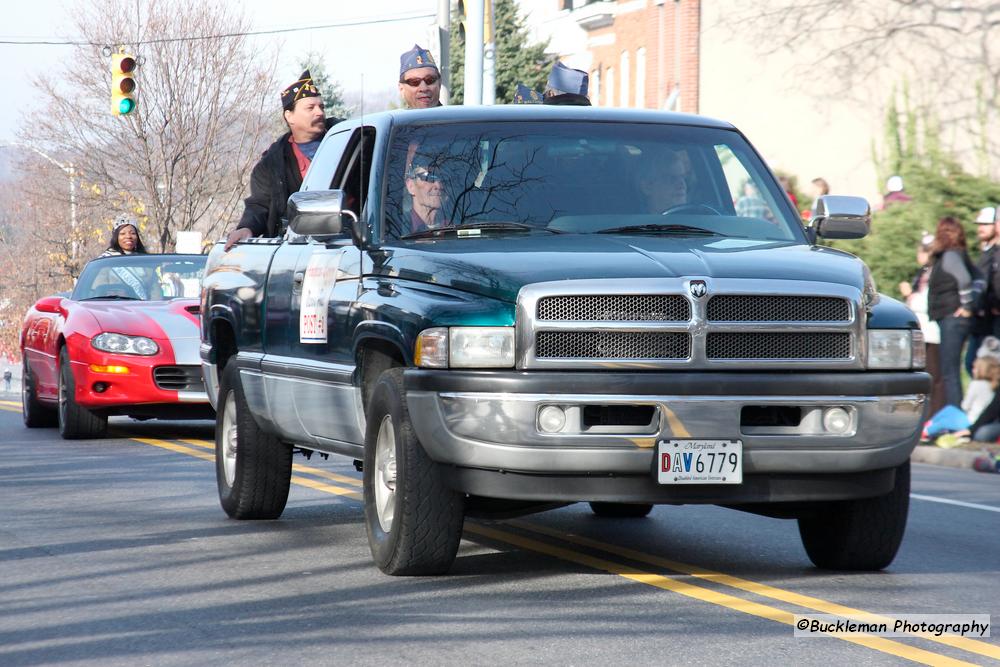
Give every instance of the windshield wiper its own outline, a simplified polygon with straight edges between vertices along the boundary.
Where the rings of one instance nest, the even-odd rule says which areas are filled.
[[[144,300],[138,297],[122,295],[100,295],[102,296],[87,297],[81,301],[98,300]]]
[[[436,237],[455,234],[458,238],[480,236],[482,231],[524,231],[528,232],[541,231],[556,234],[564,233],[560,230],[514,222],[495,221],[464,224],[457,226],[449,226],[425,230],[399,237],[403,240]]]
[[[696,235],[727,236],[726,234],[694,226],[679,224],[645,224],[641,225],[635,225],[618,227],[600,230],[595,233],[606,234],[620,233],[622,234],[659,232],[680,234],[683,235]]]

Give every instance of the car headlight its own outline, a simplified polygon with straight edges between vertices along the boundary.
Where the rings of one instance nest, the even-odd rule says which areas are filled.
[[[903,329],[905,330],[868,330],[868,368],[875,369],[898,369],[923,368],[925,361],[925,351],[922,333],[918,330]]]
[[[147,337],[139,336],[131,336],[115,333],[102,333],[92,339],[91,343],[94,348],[105,352],[146,356],[155,355],[160,351],[156,342]]]
[[[427,368],[510,368],[514,366],[514,327],[439,327],[425,330],[418,335],[414,357],[416,366]]]

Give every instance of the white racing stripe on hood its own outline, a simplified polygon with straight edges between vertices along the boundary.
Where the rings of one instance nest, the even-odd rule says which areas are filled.
[[[154,318],[173,348],[176,365],[201,365],[199,345],[200,341],[200,334],[196,320],[192,320],[190,316],[182,310],[176,311],[165,309],[155,314]]]

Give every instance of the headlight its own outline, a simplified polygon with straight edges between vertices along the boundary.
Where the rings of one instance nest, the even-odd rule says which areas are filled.
[[[514,327],[440,327],[426,330],[418,335],[414,358],[417,366],[428,368],[510,368],[514,366]]]
[[[868,330],[868,368],[875,369],[909,369],[917,360],[913,352],[913,336],[910,329],[903,330]]]
[[[140,336],[131,336],[115,333],[102,333],[92,339],[92,347],[105,352],[146,356],[155,355],[160,351],[156,342],[149,338]]]

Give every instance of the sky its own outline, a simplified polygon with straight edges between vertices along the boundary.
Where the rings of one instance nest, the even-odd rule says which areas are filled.
[[[279,55],[278,80],[292,83],[301,71],[297,64],[309,52],[323,53],[329,74],[340,82],[346,92],[365,90],[365,99],[376,98],[397,85],[399,56],[416,42],[426,46],[432,31],[438,0],[333,0],[323,3],[292,3],[269,0],[221,0],[243,8],[257,30],[293,28],[393,17],[427,17],[367,25],[307,30],[255,37],[262,49],[276,48]],[[20,45],[0,44],[0,89],[8,103],[0,106],[0,143],[14,141],[24,114],[43,110],[31,82],[43,71],[57,73],[62,60],[72,53],[71,47],[51,45]],[[30,39],[56,41],[75,38],[68,11],[82,0],[34,0],[23,2],[4,1],[0,40],[21,40]],[[308,6],[308,19],[287,15],[287,7],[295,7],[299,15]],[[275,92],[276,105],[280,90]]]

